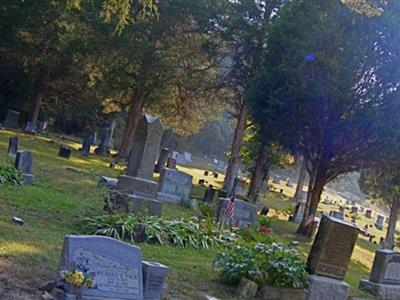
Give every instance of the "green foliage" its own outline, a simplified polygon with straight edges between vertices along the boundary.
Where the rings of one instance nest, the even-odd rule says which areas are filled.
[[[187,198],[189,199],[184,199],[183,203],[184,207],[189,208],[194,210],[198,208],[198,201],[196,199],[192,198]]]
[[[220,277],[222,281],[231,284],[237,284],[242,277],[252,280],[261,284],[266,284],[278,287],[293,288],[306,288],[308,285],[308,274],[305,267],[305,262],[299,258],[299,254],[295,249],[290,249],[279,243],[270,243],[266,244],[262,243],[249,243],[245,245],[238,245],[227,251],[220,253],[214,261],[213,266],[220,271]]]
[[[207,203],[200,203],[198,207],[199,211],[201,216],[206,218],[210,218],[214,217],[215,213],[215,210],[213,206]]]
[[[13,166],[8,165],[0,164],[0,176],[4,181],[5,182],[16,184],[21,184],[21,179],[22,173]]]
[[[165,220],[155,216],[150,216],[130,214],[117,214],[113,215],[107,215],[84,219],[82,226],[83,231],[89,234],[104,235],[129,242],[133,242],[135,225],[139,223],[146,225],[147,243],[169,244],[183,248],[187,247],[198,248],[207,248],[221,246],[227,243],[228,244],[236,239],[236,234],[234,229],[218,227],[216,223],[210,219],[199,220],[196,216],[189,219]]]
[[[260,225],[260,226],[269,227],[271,226],[271,218],[267,216],[263,216],[262,215],[258,216],[258,221]]]

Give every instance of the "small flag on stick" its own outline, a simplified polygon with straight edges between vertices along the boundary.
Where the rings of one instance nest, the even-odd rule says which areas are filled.
[[[231,219],[233,219],[234,215],[234,209],[235,193],[233,193],[230,199],[227,203],[225,209],[225,214],[226,218]]]

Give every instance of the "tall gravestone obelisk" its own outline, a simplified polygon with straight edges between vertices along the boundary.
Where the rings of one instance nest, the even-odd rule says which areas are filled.
[[[149,206],[153,205],[159,206],[161,214],[161,202],[157,201],[158,184],[152,180],[154,169],[154,165],[158,155],[161,141],[162,131],[161,121],[157,118],[149,115],[143,115],[139,121],[135,132],[134,139],[128,161],[127,174],[119,177],[118,180],[117,189],[129,194],[130,198],[134,203],[135,208],[135,202],[143,202]]]

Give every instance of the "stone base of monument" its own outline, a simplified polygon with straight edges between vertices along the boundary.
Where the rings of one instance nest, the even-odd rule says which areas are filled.
[[[33,182],[35,177],[33,176],[35,175],[29,174],[22,174],[21,181],[25,184],[29,184]]]
[[[134,212],[141,212],[145,210],[147,210],[148,214],[150,215],[161,216],[162,212],[162,202],[155,199],[146,198],[138,195],[132,194],[128,194],[127,197],[130,205],[129,206],[132,210]]]
[[[327,300],[339,300],[348,299],[350,291],[350,286],[343,281],[330,278],[322,276],[314,275],[310,275],[309,279],[310,281],[309,291],[306,300],[320,300],[322,299]]]
[[[307,290],[303,289],[282,288],[270,286],[268,285],[262,285],[259,289],[259,299],[266,300],[305,300],[307,295]]]
[[[379,299],[390,300],[395,300],[400,299],[400,285],[396,285],[382,284],[372,282],[368,280],[361,280],[359,286],[360,289],[369,293],[375,296]]]
[[[130,194],[134,194],[140,196],[144,196],[144,197],[156,199],[157,195],[158,185],[156,182],[142,178],[125,175],[122,175],[118,177],[117,189],[125,192]]]
[[[183,204],[183,200],[181,196],[166,193],[160,192],[158,192],[157,195],[157,199],[161,201],[176,204]]]

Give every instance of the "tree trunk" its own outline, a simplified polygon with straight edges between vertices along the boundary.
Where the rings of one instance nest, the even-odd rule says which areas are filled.
[[[142,115],[145,101],[143,97],[135,97],[133,96],[129,107],[128,114],[125,127],[123,133],[121,143],[117,157],[120,159],[124,158],[128,158],[134,138],[134,134],[139,120],[141,115]]]
[[[394,242],[396,226],[400,201],[396,199],[393,199],[390,212],[389,221],[388,227],[386,235],[385,246],[386,249],[393,249],[394,247]]]
[[[241,143],[242,143],[244,137],[245,129],[246,124],[247,110],[243,102],[240,107],[240,110],[233,140],[231,150],[231,154],[229,160],[225,178],[223,185],[223,190],[227,191],[230,196],[233,192],[234,180],[237,175],[239,164]]]
[[[267,165],[266,167],[267,161],[267,147],[262,145],[261,148],[260,152],[255,162],[255,167],[252,173],[252,174],[249,191],[248,196],[251,202],[256,203],[259,193],[262,184],[267,174]]]
[[[37,93],[33,103],[32,111],[31,116],[31,122],[36,125],[43,98],[45,93],[44,89],[40,88],[37,91]]]
[[[301,166],[299,175],[297,183],[296,191],[294,197],[294,199],[295,203],[296,203],[302,200],[303,190],[306,174],[306,162],[303,156],[301,159]]]
[[[312,220],[314,219],[317,209],[321,196],[325,183],[320,177],[310,174],[310,179],[307,197],[307,201],[306,201],[303,219],[298,228],[296,233],[304,235],[307,235],[309,231],[309,228],[312,224]],[[312,173],[316,174],[315,172]]]

